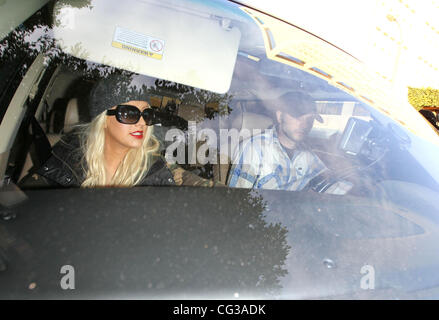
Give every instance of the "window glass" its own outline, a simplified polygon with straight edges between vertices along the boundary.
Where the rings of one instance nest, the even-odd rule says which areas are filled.
[[[346,270],[355,264],[357,278],[334,291],[328,290],[321,294],[340,294],[353,287],[363,265],[368,265],[369,257],[383,268],[408,252],[415,257],[415,252],[391,241],[403,237],[415,249],[418,235],[433,234],[437,229],[439,171],[436,161],[439,149],[433,142],[418,134],[407,120],[411,116],[387,107],[386,91],[363,72],[364,66],[345,53],[301,30],[245,7],[222,1],[183,1],[173,8],[173,1],[129,1],[130,9],[119,14],[125,19],[114,21],[107,17],[115,15],[103,0],[52,1],[0,41],[0,93],[11,92],[22,95],[16,104],[2,99],[2,110],[25,110],[15,118],[16,125],[1,123],[0,129],[10,134],[13,146],[3,173],[28,192],[44,189],[39,183],[28,183],[35,175],[49,181],[53,195],[66,187],[72,188],[108,185],[99,180],[98,184],[87,184],[96,161],[102,161],[103,144],[88,158],[87,148],[100,139],[81,140],[71,148],[63,145],[64,138],[74,136],[102,115],[122,127],[129,121],[152,121],[149,125],[157,142],[151,163],[163,162],[170,176],[159,177],[160,185],[212,187],[211,195],[221,188],[233,193],[237,208],[241,208],[235,192],[246,192],[244,211],[255,211],[264,232],[270,229],[275,234],[272,238],[282,257],[272,259],[272,278],[269,282],[262,274],[259,280],[270,289],[290,288],[280,296],[288,297],[297,274],[316,275],[321,273],[314,263],[332,270],[334,255]],[[217,47],[201,47],[207,30],[177,28],[189,16],[196,17],[215,32],[224,36]],[[154,27],[126,19],[135,11],[160,12],[162,24]],[[206,62],[190,61],[193,68],[180,77],[166,62],[173,47],[173,66],[201,53]],[[99,18],[92,24],[104,27],[110,38],[98,39],[93,29],[85,32],[81,22]],[[221,81],[216,82],[205,69],[208,64],[230,68],[229,72],[221,72]],[[155,176],[147,180],[152,165],[131,186],[157,186]],[[374,254],[380,243],[388,251],[397,250],[386,260],[384,251]],[[137,65],[143,61],[154,66],[154,72]],[[132,161],[136,172],[148,161]],[[139,101],[146,102],[151,114],[139,109]],[[133,140],[143,138],[143,132],[129,132]],[[228,55],[225,65],[216,60],[220,54]],[[108,186],[115,187],[130,185],[121,180]],[[298,287],[310,285],[305,277],[298,281]],[[195,47],[180,48],[184,39]],[[364,246],[357,253],[356,241],[364,241]],[[12,74],[21,69],[22,76],[17,80]],[[109,175],[105,166],[100,172],[103,177]],[[219,208],[227,202],[225,195],[219,203]],[[184,59],[178,60],[178,52],[184,52]],[[118,106],[134,106],[135,111]],[[37,70],[46,77],[42,82]],[[115,167],[114,180],[120,174]],[[405,259],[396,268],[404,268]],[[434,258],[429,267],[438,265]],[[114,82],[100,86],[104,80]],[[32,67],[37,71],[25,74]],[[362,260],[361,254],[370,253]],[[172,18],[174,24],[165,24]]]
[[[338,102],[320,101],[315,103],[317,103],[317,109],[320,114],[336,115],[340,115],[342,114],[343,104],[342,102]]]

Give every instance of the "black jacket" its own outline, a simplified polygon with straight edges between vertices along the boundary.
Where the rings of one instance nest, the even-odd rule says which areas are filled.
[[[64,136],[52,149],[52,154],[43,166],[29,173],[20,183],[20,187],[24,188],[47,187],[80,187],[85,179],[85,173],[83,169],[87,167],[84,163],[83,154],[80,148],[80,143],[78,134],[74,132]],[[172,174],[161,157],[157,157],[144,178],[138,185],[174,185],[175,183]]]

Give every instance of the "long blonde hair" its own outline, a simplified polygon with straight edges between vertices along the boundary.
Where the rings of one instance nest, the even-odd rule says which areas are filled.
[[[104,154],[106,114],[105,110],[89,123],[83,126],[81,132],[81,147],[83,151],[84,163],[85,179],[81,186],[82,187],[111,186],[122,186],[127,187],[136,185],[142,180],[147,173],[151,165],[153,154],[155,154],[159,148],[159,142],[153,134],[153,126],[149,126],[141,147],[130,149],[127,153],[117,169],[110,183],[107,183],[106,175]]]

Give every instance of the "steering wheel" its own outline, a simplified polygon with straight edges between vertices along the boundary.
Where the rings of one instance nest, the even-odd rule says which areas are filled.
[[[309,181],[307,185],[305,186],[305,190],[312,190],[316,192],[323,193],[326,191],[334,184],[338,181],[334,171],[333,171],[329,169],[324,171]]]

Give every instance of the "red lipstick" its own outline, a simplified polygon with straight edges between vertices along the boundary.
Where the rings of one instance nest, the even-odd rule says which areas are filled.
[[[130,133],[131,136],[137,139],[143,139],[143,131],[137,131]]]

